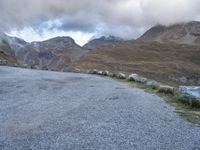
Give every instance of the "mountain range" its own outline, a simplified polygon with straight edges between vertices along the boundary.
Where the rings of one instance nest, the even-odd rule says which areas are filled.
[[[181,84],[181,79],[186,77],[189,81],[189,84],[200,84],[200,22],[193,21],[186,23],[182,23],[169,26],[158,25],[151,28],[140,37],[135,40],[126,41],[117,37],[111,36],[106,37],[104,36],[90,41],[82,47],[76,44],[72,38],[68,37],[57,37],[45,41],[28,43],[21,39],[14,37],[10,37],[2,33],[0,35],[0,59],[4,59],[10,64],[18,64],[20,67],[25,65],[32,68],[61,71],[68,71],[78,68],[85,71],[89,69],[94,69],[109,70],[115,72],[121,71],[128,74],[131,73],[138,73],[152,79],[156,79],[163,82],[171,82]]]

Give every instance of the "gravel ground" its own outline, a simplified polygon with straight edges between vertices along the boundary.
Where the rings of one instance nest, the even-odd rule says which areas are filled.
[[[89,149],[96,149],[109,150],[113,149],[154,150],[158,149],[165,150],[200,150],[200,129],[197,125],[191,124],[183,120],[175,113],[173,108],[165,103],[163,99],[153,94],[146,93],[144,91],[116,81],[95,76],[81,74],[53,72],[4,67],[0,67],[0,150],[48,150]]]

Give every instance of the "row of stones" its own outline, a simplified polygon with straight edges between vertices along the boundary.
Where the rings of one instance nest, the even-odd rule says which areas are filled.
[[[118,79],[127,79],[128,81],[132,81],[137,82],[142,84],[146,84],[148,86],[153,88],[154,89],[158,89],[158,92],[167,94],[171,94],[174,95],[176,91],[177,91],[175,87],[170,86],[166,85],[162,85],[157,82],[158,81],[153,80],[149,80],[146,78],[139,75],[135,73],[128,76],[128,77],[123,73],[120,72],[116,74],[109,71],[101,71],[94,69],[92,70],[88,70],[87,73],[92,74],[100,75],[105,76],[114,77]],[[178,90],[178,94],[185,98],[187,98],[189,100],[194,99],[192,100],[196,100],[200,102],[200,87],[196,86],[180,86]]]

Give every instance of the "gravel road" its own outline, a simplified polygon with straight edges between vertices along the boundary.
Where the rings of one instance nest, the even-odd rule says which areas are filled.
[[[200,128],[196,125],[187,122],[182,119],[174,112],[174,108],[166,104],[163,99],[156,95],[147,93],[141,90],[119,82],[95,76],[81,74],[40,71],[7,67],[0,67],[0,150],[67,150],[73,149],[77,150],[82,149],[93,150],[98,149],[107,150],[117,149],[129,150],[200,150]]]

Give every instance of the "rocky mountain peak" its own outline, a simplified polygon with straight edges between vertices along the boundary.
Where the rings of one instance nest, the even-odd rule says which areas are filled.
[[[141,41],[156,41],[161,43],[166,42],[172,42],[180,44],[196,45],[200,45],[200,22],[194,21],[192,21],[192,22],[176,24],[169,26],[159,25],[155,26],[150,29],[142,36],[137,40]]]
[[[88,43],[83,46],[85,48],[90,49],[94,49],[101,46],[109,44],[113,44],[116,43],[121,42],[124,40],[118,37],[113,36],[109,35],[111,36],[102,36],[99,38],[93,39],[88,42]]]

